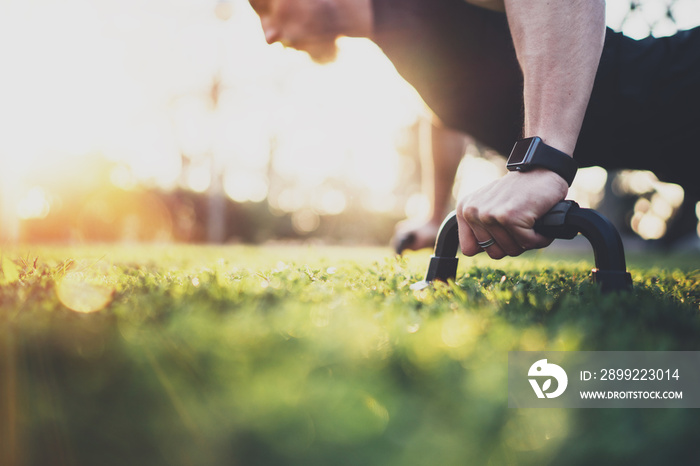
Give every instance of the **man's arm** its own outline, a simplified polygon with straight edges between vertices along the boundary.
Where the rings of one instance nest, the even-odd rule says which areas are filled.
[[[398,249],[411,249],[415,250],[434,246],[436,236],[440,226],[446,215],[452,199],[452,192],[456,173],[464,153],[466,137],[463,133],[445,127],[436,119],[431,123],[430,140],[430,150],[421,150],[422,191],[429,196],[431,208],[428,219],[418,223],[410,221],[398,223],[394,240]],[[402,248],[398,247],[401,242]]]
[[[601,0],[506,0],[506,11],[518,59],[524,74],[524,94],[525,110],[524,137],[539,135],[547,143],[568,154],[573,153],[592,89],[603,47],[605,36],[605,2]]]
[[[549,145],[569,154],[573,153],[592,89],[602,51],[605,34],[605,0],[505,0],[506,12],[518,59],[523,72],[525,117],[523,137],[539,136]],[[512,172],[459,202],[457,210],[461,248],[464,254],[471,256],[483,251],[477,244],[493,238],[497,243],[485,249],[492,258],[520,255],[524,250],[547,246],[551,241],[534,232],[533,227],[535,221],[566,196],[568,185],[562,178],[545,168],[524,172]]]
[[[429,160],[422,160],[422,164],[425,168],[423,174],[424,192],[430,193],[431,207],[430,221],[440,226],[448,212],[449,206],[452,201],[453,186],[458,168],[464,155],[466,143],[466,137],[463,133],[443,126],[441,122],[435,120],[431,126],[431,150]]]

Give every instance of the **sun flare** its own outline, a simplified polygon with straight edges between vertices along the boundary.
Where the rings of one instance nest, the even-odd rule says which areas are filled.
[[[219,193],[238,203],[268,203],[272,211],[290,213],[300,209],[319,215],[336,215],[355,205],[376,212],[404,212],[408,198],[416,205],[423,203],[416,192],[397,194],[410,161],[401,150],[408,130],[427,114],[424,104],[375,45],[364,39],[340,38],[338,60],[323,67],[313,63],[306,54],[265,44],[258,19],[245,0],[199,2],[192,0],[105,0],[89,3],[80,0],[29,0],[22,2],[4,2],[0,7],[0,55],[4,72],[0,84],[0,231],[0,237],[18,239],[22,221],[49,217],[75,193],[77,185],[100,189],[105,181],[91,170],[97,159],[110,166],[106,183],[126,191],[144,187],[169,192],[180,188],[195,193]],[[648,23],[655,10],[650,0],[631,15],[615,1],[608,4],[609,23],[626,28],[630,34],[665,33],[668,22]],[[697,2],[676,0],[673,11],[680,27],[687,27],[700,18]],[[497,176],[493,166],[481,160],[466,160],[470,173],[462,173],[465,180],[484,180]],[[605,178],[600,172],[591,179],[596,186]]]

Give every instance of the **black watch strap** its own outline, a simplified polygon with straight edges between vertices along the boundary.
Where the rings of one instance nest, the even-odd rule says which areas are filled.
[[[558,174],[571,186],[577,172],[578,166],[575,160],[567,154],[544,143],[540,137],[533,137],[519,140],[515,145],[508,160],[507,167],[509,171],[526,171],[538,167],[550,170]]]

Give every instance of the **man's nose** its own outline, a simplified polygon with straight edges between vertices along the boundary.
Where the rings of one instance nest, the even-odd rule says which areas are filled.
[[[262,17],[261,22],[267,44],[273,44],[281,39],[281,32],[279,28],[271,21],[269,17]]]

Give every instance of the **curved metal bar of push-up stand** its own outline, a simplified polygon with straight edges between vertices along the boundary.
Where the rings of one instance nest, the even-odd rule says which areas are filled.
[[[588,239],[593,249],[596,268],[592,271],[594,283],[598,283],[603,293],[632,289],[631,275],[627,272],[623,244],[617,231],[609,220],[594,210],[583,208],[573,201],[562,201],[557,204],[535,224],[534,231],[551,238],[572,239],[580,233]],[[425,280],[416,284],[416,288],[436,280],[444,281],[455,279],[458,263],[456,256],[459,249],[459,241],[456,215],[453,211],[443,222],[440,228]]]

